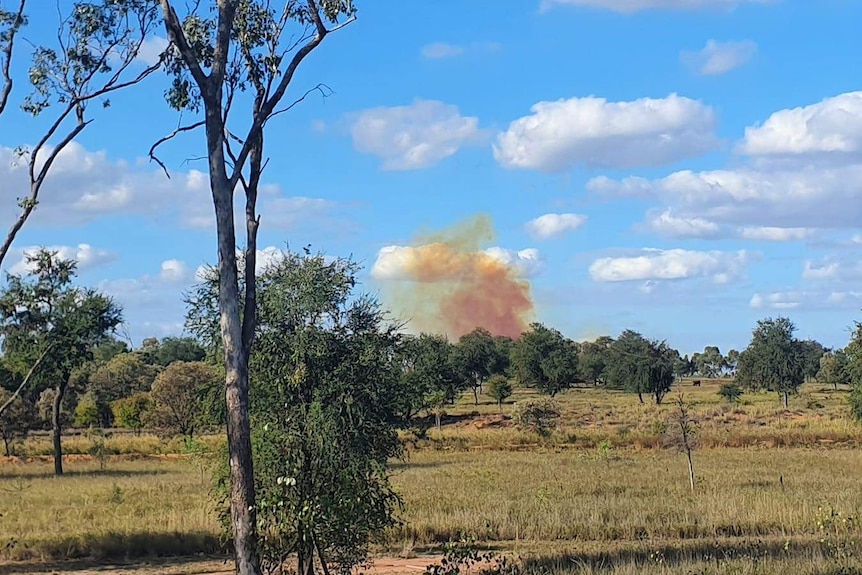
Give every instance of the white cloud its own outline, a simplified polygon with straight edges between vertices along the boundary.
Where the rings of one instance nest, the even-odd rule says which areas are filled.
[[[519,250],[512,250],[495,246],[486,249],[484,252],[493,258],[504,263],[508,267],[515,268],[523,277],[534,277],[540,273],[544,267],[544,261],[539,251],[534,248],[530,248]]]
[[[811,261],[805,261],[802,277],[807,280],[835,279],[839,276],[840,266],[838,262],[829,262],[818,264],[816,264]]]
[[[65,260],[76,260],[78,271],[86,271],[109,263],[117,259],[117,254],[109,250],[95,248],[89,244],[83,243],[76,246],[44,246],[48,250],[56,252],[58,257]],[[12,253],[20,255],[20,259],[10,266],[9,272],[17,275],[29,273],[33,266],[27,262],[27,256],[35,254],[43,246],[30,246],[25,248],[13,249]]]
[[[718,144],[713,131],[715,122],[712,109],[695,100],[672,94],[662,99],[644,98],[632,101],[610,102],[602,98],[588,97],[537,103],[531,108],[532,114],[513,121],[505,132],[499,134],[494,147],[494,155],[500,164],[509,168],[533,169],[550,172],[562,171],[578,165],[612,168],[625,168],[662,165],[709,151]]]
[[[513,250],[495,246],[478,252],[462,252],[442,244],[427,244],[419,246],[405,246],[391,245],[382,247],[378,252],[376,260],[371,270],[371,276],[378,280],[406,280],[415,279],[416,262],[420,263],[429,270],[421,270],[429,276],[429,281],[441,281],[455,278],[464,273],[471,273],[477,261],[481,262],[481,257],[486,256],[498,261],[515,270],[524,277],[532,277],[540,273],[544,267],[544,261],[539,250],[532,248]]]
[[[168,214],[184,227],[209,230],[214,228],[215,222],[208,179],[204,172],[194,169],[184,172],[172,172],[170,180],[161,170],[148,168],[142,160],[135,163],[110,159],[104,151],[91,152],[74,141],[59,154],[43,186],[38,207],[34,211],[28,226],[81,225],[103,217],[121,214],[132,214],[156,217]],[[325,223],[337,206],[332,202],[317,198],[283,196],[278,186],[261,185],[259,204],[265,225],[270,228],[293,229],[301,225]],[[12,149],[0,146],[0,225],[9,226],[14,216],[11,206],[27,187],[26,166],[16,159]],[[241,206],[237,211],[237,217],[242,220],[244,212]]]
[[[742,228],[739,232],[740,237],[751,240],[764,241],[797,241],[809,238],[813,234],[814,230],[800,227],[792,228],[771,227],[767,226],[761,226],[759,227],[748,227]]]
[[[707,277],[718,283],[725,283],[743,274],[751,257],[746,251],[730,252],[710,251],[706,252],[677,249],[666,250],[654,249],[643,249],[639,255],[628,257],[608,257],[595,260],[589,268],[590,277],[595,281],[602,282],[661,280],[676,280],[702,277]]]
[[[464,54],[465,50],[463,46],[451,44],[443,42],[435,42],[422,46],[421,53],[424,58],[431,59],[438,59],[456,57]]]
[[[185,262],[175,259],[170,259],[165,261],[161,265],[161,270],[159,276],[160,280],[168,284],[177,285],[184,285],[190,283],[195,276]]]
[[[169,45],[169,41],[165,38],[160,36],[152,36],[145,39],[141,45],[138,52],[137,59],[149,67],[159,62],[161,55]]]
[[[700,238],[715,237],[721,233],[720,227],[715,223],[699,217],[676,217],[670,210],[666,210],[660,213],[654,213],[648,217],[647,226],[650,230],[664,236],[679,238]]]
[[[462,147],[479,143],[484,137],[476,117],[466,117],[461,115],[457,107],[439,101],[417,99],[413,104],[405,106],[381,107],[364,110],[356,115],[351,128],[354,147],[360,152],[374,155],[382,159],[384,170],[410,170],[430,167],[453,155]]]
[[[757,53],[757,44],[752,41],[735,41],[721,42],[710,39],[702,49],[696,52],[683,52],[680,57],[682,61],[702,75],[721,75],[741,66],[750,60]]]
[[[755,293],[750,300],[749,306],[756,309],[766,308],[777,310],[786,310],[798,308],[803,302],[807,294],[801,292],[789,291],[784,292],[774,292],[763,295],[759,293]]]
[[[557,5],[565,5],[605,9],[621,13],[628,14],[651,9],[682,10],[703,9],[708,8],[731,9],[735,8],[739,5],[747,3],[755,3],[764,4],[777,1],[778,0],[543,0],[541,5],[544,10]]]
[[[205,174],[196,170],[174,174],[170,180],[160,171],[142,169],[127,162],[111,160],[104,151],[93,152],[86,150],[80,143],[72,142],[59,153],[42,188],[39,205],[33,214],[31,224],[36,225],[76,225],[85,223],[106,215],[122,213],[151,214],[163,212],[177,212],[177,217],[186,224],[194,220],[202,214],[211,212],[211,201]],[[26,162],[17,161],[13,149],[0,146],[0,202],[4,206],[15,205],[15,200],[27,187]],[[0,224],[12,218],[12,210],[4,208],[0,212]]]
[[[538,238],[545,239],[570,231],[574,231],[580,228],[587,220],[587,216],[573,213],[549,213],[538,217],[528,222],[526,226],[529,233]]]
[[[773,114],[761,125],[746,128],[744,140],[736,147],[740,153],[753,156],[795,156],[806,155],[810,157],[827,154],[833,159],[849,155],[857,161],[862,150],[862,90],[838,95],[809,106],[781,110]]]
[[[821,167],[806,165],[789,165],[772,169],[766,168],[742,167],[738,169],[695,172],[688,170],[676,172],[661,179],[627,178],[618,182],[604,177],[588,183],[587,188],[611,197],[616,197],[636,194],[640,197],[652,197],[662,200],[680,217],[701,217],[720,224],[760,227],[793,228],[856,228],[862,217],[862,164],[845,166]]]

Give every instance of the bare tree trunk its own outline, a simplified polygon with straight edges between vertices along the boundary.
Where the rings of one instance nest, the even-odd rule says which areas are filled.
[[[260,566],[256,544],[256,521],[254,480],[248,407],[249,388],[248,355],[244,349],[239,305],[240,295],[239,291],[234,220],[233,195],[225,167],[220,97],[215,96],[219,101],[207,106],[206,119],[211,189],[215,208],[218,244],[219,296],[220,322],[226,375],[225,386],[231,493],[231,513],[236,561],[236,574],[241,575],[260,575]]]
[[[54,472],[57,477],[63,475],[62,451],[61,436],[62,431],[61,424],[61,408],[66,388],[66,382],[61,382],[55,389],[55,395],[52,408],[52,430],[53,442]]]
[[[782,395],[783,397],[783,405],[785,409],[788,409],[789,405],[789,392],[785,390]]]
[[[479,389],[478,387],[474,385],[473,389],[474,397],[474,403],[475,405],[479,405],[478,397]]]
[[[686,447],[686,451],[688,462],[689,475],[690,483],[691,490],[694,491],[695,483],[695,479],[693,467],[693,463],[691,449],[687,444]]]

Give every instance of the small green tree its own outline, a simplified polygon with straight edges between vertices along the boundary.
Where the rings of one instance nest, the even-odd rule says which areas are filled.
[[[126,398],[119,399],[111,403],[111,410],[113,414],[115,424],[123,428],[134,430],[137,432],[144,428],[145,414],[150,410],[152,403],[149,393],[145,392],[138,392]]]
[[[92,359],[95,348],[109,339],[122,320],[121,310],[111,298],[93,289],[81,288],[71,285],[76,273],[76,262],[59,258],[56,252],[42,249],[25,257],[29,268],[27,275],[9,275],[7,288],[0,295],[0,333],[3,337],[2,346],[7,365],[16,370],[18,375],[33,378],[41,387],[53,385],[52,425],[55,475],[62,475],[62,436],[64,399],[73,374]]]
[[[553,397],[558,393],[572,386],[578,379],[578,350],[574,343],[559,332],[540,323],[533,323],[529,331],[523,333],[514,346],[512,353],[512,364],[519,380],[523,385],[534,387],[543,393]]]
[[[201,421],[203,414],[202,406],[208,389],[218,384],[220,376],[214,367],[204,362],[184,362],[178,361],[171,364],[157,376],[150,393],[151,407],[145,414],[144,421],[145,425],[166,435],[181,435],[187,438],[192,438]]]
[[[862,422],[862,386],[855,385],[852,389],[848,399],[850,409],[851,417],[857,421]]]
[[[511,396],[513,392],[513,388],[509,378],[502,375],[496,375],[488,379],[487,388],[486,392],[488,396],[492,398],[498,405],[499,410],[502,411],[503,402]]]
[[[79,398],[77,405],[74,412],[74,425],[77,427],[100,427],[102,420],[100,414],[99,406],[95,396],[89,392]]]
[[[788,318],[779,317],[775,319],[769,318],[759,321],[753,332],[751,341],[748,346],[740,355],[737,370],[737,382],[752,389],[765,389],[780,393],[785,409],[789,404],[789,395],[796,392],[805,379],[806,362],[802,346],[793,336],[796,327]]]
[[[497,346],[492,334],[483,328],[477,328],[462,336],[454,347],[454,362],[469,388],[473,391],[475,405],[478,405],[479,395],[482,391],[484,382],[493,372],[497,359]]]
[[[429,412],[434,416],[436,429],[441,429],[441,420],[445,413],[445,408],[448,403],[445,393],[441,390],[435,390],[428,394],[425,399],[425,403]]]
[[[660,405],[664,397],[670,390],[675,380],[675,364],[679,356],[678,352],[668,346],[665,342],[646,339],[640,333],[626,329],[611,345],[610,361],[606,370],[609,387],[636,393],[640,402],[644,403],[643,394],[651,394],[654,398],[656,405]]]
[[[717,394],[728,402],[733,403],[738,402],[742,395],[742,388],[735,382],[728,382],[721,385],[721,386]]]
[[[366,559],[370,544],[394,524],[400,500],[388,481],[388,461],[402,454],[396,427],[403,423],[401,397],[403,363],[399,326],[389,323],[378,303],[370,297],[354,293],[358,266],[349,260],[306,254],[287,253],[258,277],[258,330],[251,366],[251,406],[255,488],[258,496],[257,526],[261,535],[260,555],[266,571],[277,571],[291,555],[296,558],[297,574],[308,575],[333,568],[345,574]],[[217,302],[210,297],[212,290],[202,285],[194,310],[211,310],[210,321],[218,322]],[[228,498],[226,467],[220,473],[222,493]],[[194,322],[207,332],[206,322]]]
[[[816,376],[819,382],[832,385],[836,391],[839,384],[846,383],[848,379],[847,368],[847,357],[843,350],[828,351],[823,354],[819,361],[819,369]]]

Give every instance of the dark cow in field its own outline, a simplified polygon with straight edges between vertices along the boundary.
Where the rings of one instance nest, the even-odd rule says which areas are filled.
[[[694,387],[701,387],[701,380],[693,380],[692,385]]]

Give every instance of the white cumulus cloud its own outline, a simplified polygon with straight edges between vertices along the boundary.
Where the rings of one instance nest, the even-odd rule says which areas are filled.
[[[111,250],[95,248],[88,243],[82,243],[75,246],[44,246],[50,251],[55,252],[60,259],[77,261],[77,271],[84,271],[104,265],[117,259],[117,254]],[[43,246],[31,246],[19,249],[13,249],[11,253],[18,254],[19,258],[9,269],[10,273],[18,275],[27,273],[32,270],[32,265],[27,261],[27,257],[33,255],[40,250]]]
[[[833,158],[849,155],[854,160],[859,160],[859,155],[862,151],[862,91],[841,94],[807,106],[781,110],[772,114],[762,125],[746,128],[744,138],[737,147],[738,152],[752,156],[787,156],[796,157],[804,155],[817,157],[822,154],[828,154]]]
[[[734,252],[708,251],[695,251],[680,249],[663,250],[659,249],[643,249],[639,255],[624,257],[608,257],[595,260],[589,268],[590,277],[597,282],[640,281],[655,280],[677,280],[695,278],[710,278],[717,283],[725,283],[743,274],[751,257],[745,250]]]
[[[767,226],[762,226],[758,227],[746,227],[739,230],[740,237],[751,240],[764,241],[797,241],[809,238],[813,234],[814,230],[800,227],[792,228],[771,227]]]
[[[523,277],[533,277],[539,274],[544,267],[544,261],[539,251],[534,248],[530,248],[519,250],[512,250],[495,246],[484,250],[486,254],[510,267],[516,268]]]
[[[428,168],[453,155],[463,147],[481,142],[484,137],[477,118],[462,116],[457,107],[439,101],[418,99],[409,106],[381,107],[364,110],[356,115],[351,126],[351,131],[354,147],[360,152],[373,155],[382,159],[384,170],[407,170]]]
[[[190,269],[185,262],[177,259],[170,259],[165,261],[161,265],[161,270],[159,276],[160,280],[168,284],[177,285],[187,284],[193,279],[194,274]]]
[[[147,38],[142,42],[137,55],[137,59],[148,66],[152,66],[159,62],[162,53],[166,50],[169,45],[169,41],[165,38],[160,36],[152,36]]]
[[[549,213],[538,217],[530,221],[526,224],[527,231],[537,238],[545,239],[579,229],[587,220],[587,216],[573,213]]]
[[[649,214],[647,224],[648,229],[661,235],[677,238],[705,238],[718,236],[721,232],[720,227],[715,223],[700,217],[678,217],[669,210],[662,211],[664,212]]]
[[[461,252],[439,244],[430,244],[417,246],[407,246],[391,245],[380,248],[370,274],[376,280],[405,280],[416,279],[416,262],[421,262],[423,266],[430,267],[427,281],[441,281],[451,279],[463,273],[470,273],[479,256],[487,256],[503,263],[525,277],[532,277],[541,272],[544,267],[544,260],[539,250],[532,248],[515,250],[494,246],[478,252]]]
[[[632,101],[612,102],[596,97],[573,98],[565,100],[539,102],[531,108],[532,114],[513,121],[505,132],[499,134],[494,145],[494,156],[503,167],[558,172],[580,165],[610,168],[629,168],[643,166],[658,166],[707,152],[718,144],[714,132],[715,121],[712,109],[698,101],[672,94],[660,99],[644,98]]]
[[[757,44],[750,40],[721,42],[710,39],[701,50],[694,52],[685,51],[681,55],[681,60],[701,75],[721,75],[741,66],[750,60],[757,53]]]

